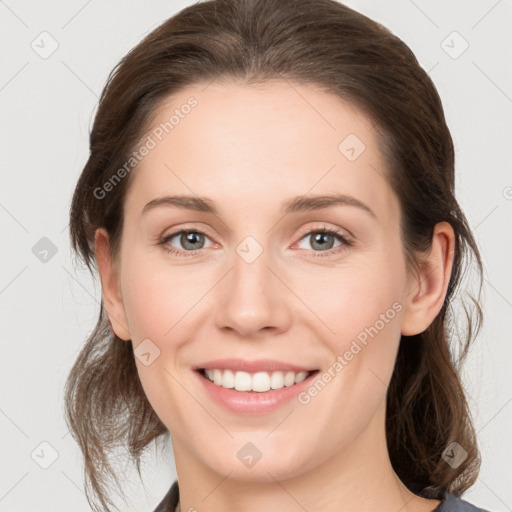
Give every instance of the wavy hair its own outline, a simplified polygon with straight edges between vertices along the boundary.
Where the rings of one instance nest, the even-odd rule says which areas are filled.
[[[123,202],[136,169],[109,191],[108,200],[99,200],[97,191],[125,164],[146,129],[152,114],[162,101],[187,86],[214,80],[234,80],[248,84],[276,79],[317,86],[362,110],[373,122],[380,149],[386,160],[389,182],[398,198],[401,210],[401,236],[408,269],[418,271],[421,253],[430,249],[435,224],[447,220],[455,231],[455,253],[453,268],[443,307],[429,327],[419,335],[402,337],[387,396],[386,435],[392,467],[405,485],[428,498],[446,491],[461,495],[477,478],[480,460],[475,431],[460,375],[461,366],[481,326],[483,316],[480,301],[483,269],[479,251],[466,219],[456,199],[454,186],[454,148],[438,92],[428,74],[422,69],[410,48],[386,27],[334,0],[209,0],[187,7],[161,24],[128,53],[111,72],[103,90],[90,134],[90,153],[74,191],[70,212],[71,247],[92,273],[98,270],[94,255],[94,231],[102,226],[109,232],[112,258],[117,259],[123,223]],[[150,443],[169,433],[148,402],[137,374],[132,345],[117,338],[111,327],[102,301],[96,326],[81,349],[67,379],[65,391],[65,417],[72,434],[83,452],[87,500],[96,511],[95,498],[104,509],[113,504],[110,498],[110,485],[120,483],[110,456],[117,447],[128,451],[140,474],[140,458]],[[456,329],[455,297],[461,296],[461,280],[471,262],[476,262],[480,288],[463,303],[466,320],[464,328]],[[468,457],[454,469],[442,459],[443,450],[454,440],[464,448]]]

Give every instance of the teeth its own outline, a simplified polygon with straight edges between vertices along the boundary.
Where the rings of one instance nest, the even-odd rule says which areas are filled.
[[[267,372],[258,372],[253,374],[242,371],[233,372],[232,370],[206,369],[205,373],[208,379],[216,385],[229,389],[235,388],[238,391],[248,391],[263,392],[290,386],[301,382],[307,377],[309,372],[296,372],[291,371],[285,372],[281,371]]]

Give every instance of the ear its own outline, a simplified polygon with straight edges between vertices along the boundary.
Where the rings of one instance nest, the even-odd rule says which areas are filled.
[[[409,288],[405,303],[405,311],[402,324],[402,334],[408,336],[418,334],[426,330],[435,318],[443,306],[452,270],[455,247],[455,236],[452,226],[447,222],[440,222],[434,227],[432,245],[428,253],[422,255],[425,261],[419,270],[419,274],[409,281]]]
[[[111,259],[109,237],[107,231],[103,228],[98,228],[95,233],[95,253],[98,269],[100,276],[105,308],[112,328],[115,334],[123,340],[129,341],[131,337],[129,332],[119,284],[119,278],[118,271]]]

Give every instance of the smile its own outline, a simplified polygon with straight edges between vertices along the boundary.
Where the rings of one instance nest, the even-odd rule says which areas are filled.
[[[286,387],[290,387],[303,381],[316,371],[302,371],[298,372],[288,371],[271,371],[273,372],[262,371],[251,373],[243,371],[237,371],[226,369],[201,369],[199,372],[217,386],[238,391],[253,392],[265,392],[271,390],[277,390]]]

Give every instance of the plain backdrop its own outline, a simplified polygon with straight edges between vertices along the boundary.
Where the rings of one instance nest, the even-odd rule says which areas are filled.
[[[69,247],[68,215],[72,191],[88,155],[88,135],[100,92],[111,69],[144,35],[192,1],[50,0],[45,2],[2,0],[0,6],[1,71],[0,79],[2,185],[0,189],[0,215],[2,242],[0,273],[1,326],[0,419],[1,445],[0,512],[90,511],[84,495],[82,457],[64,422],[62,401],[65,378],[81,346],[96,322],[101,294],[100,282],[75,265]],[[464,376],[483,458],[479,479],[463,498],[490,511],[512,510],[512,356],[511,339],[512,319],[512,174],[510,165],[512,149],[512,46],[510,42],[512,7],[510,0],[453,1],[397,0],[347,1],[348,5],[389,27],[411,47],[423,67],[429,72],[441,96],[456,148],[457,195],[479,244],[485,264],[484,303],[485,323],[466,365]],[[127,474],[127,492],[134,506],[122,510],[152,511],[175,478],[175,466],[169,446],[160,455],[150,451],[144,466],[145,488],[133,473]]]

